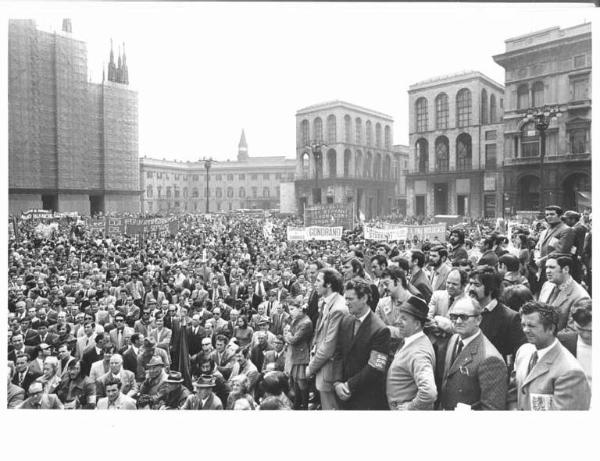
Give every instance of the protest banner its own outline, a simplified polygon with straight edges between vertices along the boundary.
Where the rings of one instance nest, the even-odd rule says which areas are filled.
[[[336,227],[340,226],[346,229],[352,229],[354,224],[354,204],[334,203],[304,208],[304,223],[306,227],[316,226],[329,227]]]
[[[32,209],[26,211],[22,213],[21,219],[25,220],[34,219],[49,219],[53,218],[53,215],[52,211],[48,210],[40,209]]]
[[[406,240],[407,236],[407,230],[406,226],[393,229],[381,229],[364,226],[364,238],[370,240],[389,241],[393,241]]]
[[[304,227],[287,227],[287,240],[290,241],[304,241],[306,238],[306,232]]]
[[[342,226],[334,227],[311,226],[306,228],[306,240],[341,240],[343,230]]]
[[[417,239],[420,241],[426,241],[424,240],[444,242],[446,241],[446,224],[444,223],[424,225],[416,225],[396,224],[384,223],[384,229],[387,230],[399,229],[406,233],[404,238],[400,238],[400,240],[412,240]]]

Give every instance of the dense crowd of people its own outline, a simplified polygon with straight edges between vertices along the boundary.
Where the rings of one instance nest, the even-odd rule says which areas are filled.
[[[286,227],[300,225],[296,218],[270,218],[267,233],[264,218],[236,215],[182,215],[177,235],[107,236],[71,220],[62,220],[49,232],[41,233],[34,220],[14,220],[15,230],[9,239],[7,407],[31,409],[330,410],[586,410],[590,408],[592,320],[591,287],[591,215],[548,206],[542,223],[507,228],[503,221],[493,228],[481,220],[448,228],[446,242],[413,241],[401,242],[365,241],[361,226],[344,232],[341,240],[287,242]]]

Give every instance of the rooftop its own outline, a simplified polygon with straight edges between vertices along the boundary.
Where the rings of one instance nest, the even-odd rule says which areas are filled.
[[[296,115],[300,115],[320,110],[331,109],[338,107],[342,107],[347,109],[361,112],[369,114],[378,117],[387,119],[393,122],[393,118],[389,115],[347,102],[339,100],[330,101],[319,103],[299,109],[296,113]]]
[[[553,27],[506,39],[505,41],[506,47],[506,52],[513,51],[562,39],[569,38],[584,34],[591,33],[592,27],[591,23],[584,23],[562,29],[558,26]]]
[[[414,90],[436,85],[475,78],[480,78],[487,81],[500,89],[504,89],[504,86],[479,71],[468,70],[464,70],[459,72],[434,77],[417,82],[409,86],[409,92]]]

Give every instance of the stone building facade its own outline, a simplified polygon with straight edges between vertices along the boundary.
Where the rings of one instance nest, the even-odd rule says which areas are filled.
[[[230,211],[241,209],[279,209],[280,183],[294,181],[295,160],[287,159],[283,156],[261,157],[249,157],[244,131],[238,149],[237,161],[213,162],[207,174],[204,161],[185,162],[161,160],[144,157],[140,159],[140,177],[143,190],[141,208],[144,213],[165,213],[172,212],[205,213],[208,196],[209,212]]]
[[[139,212],[138,109],[138,93],[129,88],[126,58],[120,54],[118,68],[114,61],[114,55],[111,48],[108,78],[97,84],[89,82],[87,63],[87,44],[72,35],[70,20],[64,20],[62,30],[54,33],[39,30],[33,20],[10,20],[9,25],[8,55],[9,213],[17,214],[28,209],[47,209],[57,211],[76,211],[84,215],[106,212]]]
[[[591,23],[563,29],[555,27],[506,40],[505,53],[494,56],[494,60],[504,68],[506,88],[504,123],[504,178],[507,207],[513,210],[539,210],[540,200],[540,134],[532,123],[525,119],[528,110],[548,105],[560,107],[561,118],[554,118],[546,131],[546,151],[543,159],[544,177],[543,192],[545,205],[558,204],[567,209],[582,209],[590,204],[591,184],[591,82],[592,56]]]
[[[455,215],[496,217],[502,213],[502,159],[503,145],[502,124],[504,87],[480,72],[468,71],[461,73],[432,78],[409,86],[409,124],[410,158],[407,176],[407,208],[409,216]]]
[[[296,194],[299,212],[302,213],[305,206],[328,203],[356,203],[357,213],[362,211],[367,219],[388,214],[399,207],[403,197],[399,195],[396,185],[399,181],[402,163],[402,152],[393,150],[393,119],[388,115],[345,102],[336,100],[306,107],[296,112]],[[315,149],[310,146],[320,146]]]

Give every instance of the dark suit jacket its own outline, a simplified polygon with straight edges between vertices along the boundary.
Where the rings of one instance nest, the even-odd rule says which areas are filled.
[[[570,331],[562,331],[557,335],[558,339],[565,348],[575,357],[577,357],[577,348],[578,336],[576,332]]]
[[[24,353],[28,355],[29,359],[30,360],[31,360],[36,356],[35,353],[35,348],[30,346],[24,346]],[[8,354],[8,360],[14,362],[12,363],[16,363],[16,352],[12,349]]]
[[[362,410],[383,410],[388,408],[385,390],[385,374],[387,365],[390,336],[390,330],[373,312],[369,312],[354,337],[354,328],[355,318],[351,315],[345,315],[341,320],[338,331],[336,353],[334,359],[334,370],[338,382],[347,382],[351,395],[349,400],[340,404],[343,409]]]
[[[93,363],[103,358],[103,353],[97,354],[96,347],[92,347],[86,351],[82,354],[81,363],[81,374],[85,376],[89,376],[91,367]]]
[[[508,383],[508,371],[505,363],[500,354],[492,344],[482,333],[465,346],[453,362],[451,361],[458,335],[454,335],[449,341],[444,362],[444,373],[440,393],[440,408],[446,410],[454,410],[458,403],[466,404],[477,410],[506,410]]]
[[[481,330],[503,357],[506,361],[507,355],[513,355],[514,358],[519,347],[527,341],[521,327],[519,314],[499,302],[491,312],[483,310],[482,319],[480,326]]]
[[[137,355],[134,350],[132,346],[128,346],[130,347],[122,354],[123,360],[123,368],[137,374]]]
[[[206,330],[201,326],[198,327],[198,333],[194,335],[191,325],[188,328],[188,347],[190,355],[194,355],[201,351],[202,347],[201,343],[203,338],[206,336]]]
[[[319,316],[319,305],[318,307],[319,297],[317,292],[314,288],[311,293],[308,301],[308,305],[306,311],[306,313],[310,319],[313,325],[313,330],[316,326],[317,320]]]
[[[431,284],[423,271],[419,269],[412,277],[410,282],[420,293],[427,304],[430,302],[433,292]]]
[[[14,384],[24,389],[26,395],[29,388],[30,384],[34,382],[42,374],[29,370],[27,371],[22,382],[19,382],[19,373],[16,371],[11,381]]]

